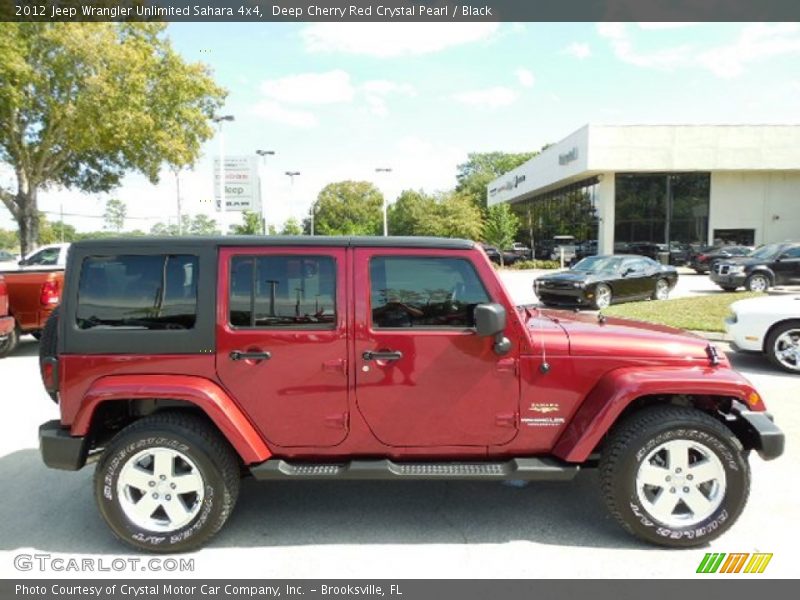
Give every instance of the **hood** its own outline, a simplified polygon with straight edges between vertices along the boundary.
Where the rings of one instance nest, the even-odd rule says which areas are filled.
[[[750,266],[758,265],[772,262],[771,259],[758,259],[745,256],[739,257],[726,257],[721,260],[719,264],[730,264]]]
[[[561,326],[569,338],[570,354],[576,356],[603,356],[678,359],[708,359],[707,349],[710,343],[704,338],[675,328],[625,319],[606,317],[602,324],[596,315],[561,311],[542,311],[546,316],[552,319]],[[720,353],[721,362],[727,362],[725,355]]]
[[[748,314],[759,314],[770,315],[777,318],[785,316],[794,317],[800,314],[800,295],[777,295],[773,296],[765,296],[740,300],[731,304],[731,311],[739,315]]]
[[[537,278],[537,280],[548,281],[580,282],[582,282],[590,278],[593,274],[589,272],[585,271],[565,270],[567,271],[560,271],[556,273],[551,273],[543,275]]]

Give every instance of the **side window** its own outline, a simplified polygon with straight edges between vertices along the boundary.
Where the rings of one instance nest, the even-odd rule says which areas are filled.
[[[374,257],[370,263],[371,303],[373,327],[382,328],[432,327],[437,328],[464,328],[474,326],[474,309],[477,304],[489,302],[489,297],[472,264],[465,259],[429,257]]]
[[[36,253],[28,259],[27,264],[29,265],[48,266],[57,264],[60,252],[60,248],[46,248]]]
[[[192,329],[196,322],[198,262],[197,256],[185,255],[122,255],[85,258],[82,264],[78,290],[77,325],[80,329],[109,328],[142,329],[147,330]]]
[[[629,270],[635,273],[641,273],[648,270],[650,262],[645,259],[632,259],[625,262],[623,268],[623,272]]]
[[[323,329],[334,329],[336,321],[336,266],[333,258],[321,256],[292,255],[288,256],[236,256],[231,259],[229,322],[236,327]]]
[[[800,246],[796,246],[788,249],[783,253],[783,257],[789,259],[795,259],[800,258]]]

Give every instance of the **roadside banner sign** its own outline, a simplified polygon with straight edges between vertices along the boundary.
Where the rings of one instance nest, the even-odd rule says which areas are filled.
[[[257,156],[229,156],[225,155],[224,159],[225,163],[225,211],[242,211],[246,210],[260,212],[261,207],[260,189]],[[216,210],[221,211],[220,184],[220,160],[218,156],[214,158],[214,194]]]

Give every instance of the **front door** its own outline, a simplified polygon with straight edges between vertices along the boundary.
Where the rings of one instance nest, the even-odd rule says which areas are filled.
[[[345,248],[273,249],[263,248],[230,248],[221,250],[218,281],[217,371],[221,381],[267,440],[280,446],[332,446],[346,438],[348,418],[347,338],[345,264]]]
[[[773,265],[773,270],[776,276],[776,285],[796,285],[800,284],[800,246],[795,246],[783,251],[778,260]]]
[[[357,249],[355,253],[356,311],[355,373],[357,406],[375,436],[386,445],[412,447],[484,446],[507,443],[516,435],[519,389],[515,368],[518,351],[516,344],[508,355],[498,356],[493,350],[494,338],[478,337],[473,327],[473,311],[476,304],[501,300],[499,290],[483,283],[471,259],[475,254],[409,249],[388,251],[379,249]]]

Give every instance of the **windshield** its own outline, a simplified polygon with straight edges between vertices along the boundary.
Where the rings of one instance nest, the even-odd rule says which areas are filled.
[[[770,259],[777,254],[780,250],[781,246],[777,244],[769,244],[771,245],[766,245],[759,248],[750,254],[749,256],[760,260]]]
[[[571,270],[589,272],[610,271],[615,272],[619,269],[622,259],[618,257],[600,256],[591,256],[583,259],[573,266]]]

